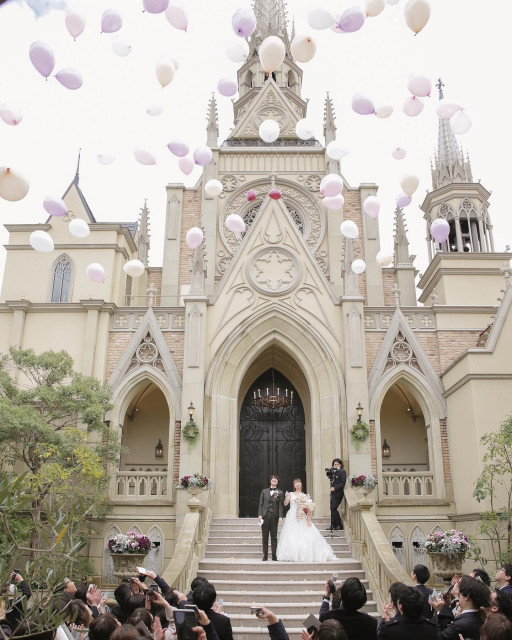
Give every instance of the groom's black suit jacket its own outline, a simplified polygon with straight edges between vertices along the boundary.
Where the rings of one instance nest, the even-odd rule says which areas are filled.
[[[276,497],[272,498],[270,494],[270,487],[262,490],[260,496],[258,512],[258,516],[264,517],[266,515],[269,504],[272,499],[275,507],[276,501],[278,505],[278,514],[274,508],[274,514],[273,514],[275,518],[283,518],[283,510],[284,494],[280,489],[276,489],[278,493]]]

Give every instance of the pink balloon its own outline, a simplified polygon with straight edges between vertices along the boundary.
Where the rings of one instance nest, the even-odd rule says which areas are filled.
[[[232,214],[228,215],[225,222],[226,226],[229,230],[233,232],[242,233],[246,231],[246,227],[243,219],[239,214]]]
[[[203,146],[196,149],[193,155],[195,164],[200,166],[204,166],[208,165],[211,161],[213,156],[211,149],[207,146]]]
[[[420,97],[426,97],[430,96],[431,90],[431,80],[425,76],[419,75],[412,75],[409,79],[407,86],[408,90],[415,96]]]
[[[257,196],[257,195],[256,191],[252,190],[249,190],[246,195],[248,201],[252,201],[256,200]]]
[[[281,191],[278,189],[274,189],[269,192],[269,197],[272,199],[277,200],[281,199],[282,195]]]
[[[156,159],[153,153],[145,149],[138,148],[134,150],[134,156],[137,162],[144,165],[156,165]]]
[[[413,117],[418,115],[423,111],[424,105],[421,99],[415,96],[410,96],[412,97],[407,98],[403,104],[403,110],[406,115]]]
[[[87,276],[93,281],[99,283],[104,283],[105,279],[105,271],[102,265],[98,263],[92,263],[88,265],[86,270]]]
[[[177,2],[172,2],[166,11],[166,17],[169,23],[175,28],[181,30],[186,31],[188,27],[188,16],[186,8],[181,3]]]
[[[412,196],[410,196],[404,193],[401,193],[397,196],[396,201],[396,207],[400,209],[401,208],[407,207],[412,201]]]
[[[29,51],[29,56],[33,65],[40,74],[47,78],[53,71],[55,64],[55,58],[52,50],[49,45],[40,41],[36,41],[31,44]]]
[[[254,32],[257,23],[255,14],[251,9],[245,8],[240,8],[233,14],[232,21],[232,26],[235,34],[243,38],[247,38]]]
[[[65,68],[58,71],[55,76],[58,81],[66,88],[70,90],[76,90],[80,88],[83,83],[82,78],[80,72],[74,69],[69,68]]]
[[[320,186],[320,193],[328,197],[333,197],[338,196],[342,192],[343,186],[343,180],[340,175],[334,174],[327,174],[322,180]]]
[[[68,215],[68,211],[66,206],[64,202],[61,198],[53,196],[48,196],[44,198],[43,205],[44,209],[52,216],[59,217]]]
[[[75,40],[84,30],[86,22],[84,16],[74,8],[70,8],[66,10],[65,19],[65,24],[68,31]]]
[[[5,103],[0,105],[0,116],[5,123],[13,126],[17,125],[21,122],[22,118],[22,114],[20,109],[16,107],[11,106]]]
[[[456,113],[462,109],[462,107],[455,103],[449,103],[444,99],[439,102],[437,109],[436,107],[436,112],[439,118],[451,118]]]
[[[406,155],[406,150],[400,147],[396,147],[391,154],[393,158],[399,160],[403,159]]]
[[[113,33],[118,31],[122,26],[122,17],[120,13],[116,10],[112,9],[108,9],[102,14],[101,25],[101,33]]]
[[[355,94],[352,98],[352,109],[357,113],[361,115],[369,115],[375,113],[375,108],[373,103],[370,99],[365,96],[361,94]]]
[[[430,228],[430,233],[433,238],[437,242],[441,244],[445,242],[449,236],[450,230],[450,225],[446,220],[442,218],[438,218],[433,221]]]
[[[178,165],[180,169],[185,175],[189,175],[193,170],[195,166],[194,161],[188,156],[184,156],[186,157],[180,157],[178,163]]]
[[[217,88],[221,95],[228,97],[235,95],[238,89],[238,83],[228,78],[222,78],[218,81]]]
[[[187,144],[180,140],[173,139],[166,145],[172,154],[180,158],[185,156],[189,153],[189,148]]]
[[[186,241],[187,245],[190,249],[194,249],[201,245],[203,238],[203,232],[200,228],[196,227],[191,227],[187,232],[186,237]]]
[[[365,212],[370,218],[375,219],[377,218],[380,210],[380,203],[376,196],[368,196],[365,200],[363,204],[363,208]]]
[[[144,10],[149,13],[154,14],[162,13],[167,9],[169,4],[169,0],[143,0]]]
[[[358,31],[363,25],[365,21],[365,14],[360,7],[354,6],[346,9],[341,16],[338,23],[338,28],[344,32],[349,33]]]
[[[339,210],[343,207],[344,203],[344,198],[341,194],[331,197],[327,196],[322,199],[322,204],[327,208],[331,210]]]

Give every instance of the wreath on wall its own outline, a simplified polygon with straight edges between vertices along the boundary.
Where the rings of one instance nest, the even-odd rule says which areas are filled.
[[[190,421],[186,423],[182,429],[182,434],[185,439],[192,442],[196,440],[199,434],[199,429],[195,421]]]
[[[370,433],[370,429],[367,423],[362,421],[354,424],[350,430],[351,436],[353,440],[356,447],[359,447],[360,443],[365,441],[368,437]]]

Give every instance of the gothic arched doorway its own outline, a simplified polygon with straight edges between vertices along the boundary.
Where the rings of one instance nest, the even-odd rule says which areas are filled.
[[[296,390],[284,376],[275,370],[269,369],[252,384],[243,401],[240,414],[240,424],[239,517],[256,517],[260,492],[268,485],[269,474],[276,473],[280,479],[280,487],[283,491],[292,489],[293,477],[302,477],[304,491],[306,487],[305,415],[302,402]],[[293,405],[284,407],[259,406],[254,402],[259,389],[264,390],[272,386],[273,381],[280,390],[288,389],[288,394],[293,394]]]

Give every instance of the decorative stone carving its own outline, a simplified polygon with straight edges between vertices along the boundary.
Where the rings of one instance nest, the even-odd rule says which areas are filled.
[[[117,328],[126,328],[128,325],[128,316],[124,315],[116,315],[114,318],[114,326]]]
[[[313,192],[318,192],[320,189],[320,184],[322,179],[320,175],[310,175],[306,177],[305,184],[308,189]]]
[[[173,328],[183,329],[185,325],[185,318],[184,314],[180,314],[182,315],[177,315],[173,317]]]
[[[291,290],[297,283],[300,277],[300,266],[296,257],[289,251],[282,248],[264,248],[257,253],[249,263],[247,267],[247,276],[254,287],[261,292],[268,295],[281,295]]]
[[[223,177],[221,180],[223,186],[223,190],[227,192],[229,192],[234,191],[237,185],[238,181],[236,177],[236,176],[230,174]]]
[[[165,371],[158,349],[151,334],[148,332],[136,350],[128,368],[128,373],[139,366],[150,365],[158,369],[163,372]]]
[[[403,364],[410,365],[418,368],[417,362],[411,347],[407,342],[404,336],[399,332],[391,348],[388,359],[387,368],[397,366]]]
[[[429,330],[435,328],[435,317],[433,313],[427,313],[423,311],[421,312],[408,312],[405,316],[408,326],[416,330]],[[365,317],[365,329],[370,330],[384,330],[389,328],[391,315],[385,314],[368,313]]]
[[[364,320],[365,328],[367,329],[371,329],[376,327],[376,321],[375,316],[371,315],[366,315]]]
[[[326,273],[328,264],[327,261],[327,252],[325,251],[315,252],[315,258],[323,273]]]

